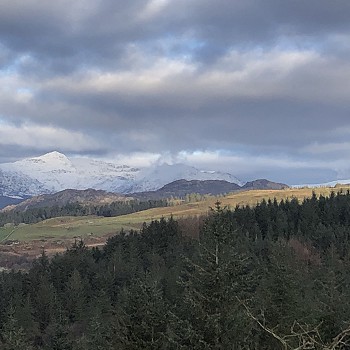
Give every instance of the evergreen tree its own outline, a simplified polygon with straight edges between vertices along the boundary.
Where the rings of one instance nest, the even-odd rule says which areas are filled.
[[[83,319],[85,302],[85,289],[79,272],[74,268],[73,272],[68,280],[65,294],[66,298],[66,304],[67,314],[70,321],[73,322],[81,321]]]
[[[185,304],[183,309],[182,324],[177,324],[176,328],[182,332],[183,337],[178,336],[177,341],[183,346],[195,349],[224,349],[234,346],[239,347],[242,340],[242,334],[251,332],[239,306],[239,297],[244,298],[247,291],[253,288],[251,277],[251,269],[249,257],[240,252],[236,246],[239,240],[236,236],[238,232],[230,220],[228,212],[220,207],[220,203],[216,203],[216,208],[200,236],[198,255],[194,260],[188,262],[187,270],[182,278],[182,282],[185,288]]]
[[[18,320],[15,317],[15,309],[12,307],[10,307],[5,324],[3,326],[1,333],[2,345],[3,343],[2,349],[7,350],[31,350],[32,346],[30,345],[25,333],[24,329],[18,324]]]
[[[125,349],[163,349],[166,341],[165,336],[167,329],[167,307],[159,281],[155,279],[148,274],[143,280],[139,279],[133,281],[129,288],[125,288],[121,297],[122,301],[119,321],[124,327],[125,341]]]

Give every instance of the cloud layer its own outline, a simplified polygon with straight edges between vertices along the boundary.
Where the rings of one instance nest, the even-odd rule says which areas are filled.
[[[57,149],[68,154],[80,154],[122,159],[144,164],[169,157],[174,161],[192,162],[208,169],[217,167],[247,179],[263,176],[290,183],[323,181],[350,175],[347,164],[350,157],[350,102],[348,97],[350,93],[350,3],[344,0],[333,3],[323,0],[252,1],[154,0],[146,1],[86,0],[49,2],[42,0],[4,0],[0,7],[0,160],[5,161]]]

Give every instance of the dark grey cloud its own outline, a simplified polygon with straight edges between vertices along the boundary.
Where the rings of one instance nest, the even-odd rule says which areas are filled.
[[[42,0],[3,0],[0,6],[0,107],[1,161],[52,150],[53,145],[65,153],[105,155],[147,152],[153,154],[172,154],[175,158],[185,150],[188,154],[183,161],[196,161],[223,167],[226,162],[216,163],[207,154],[231,152],[232,171],[247,177],[258,172],[269,175],[275,170],[280,174],[279,181],[331,177],[335,174],[346,176],[348,169],[342,164],[349,160],[350,113],[350,60],[350,3],[346,0],[333,2],[322,0],[253,1],[153,0],[146,1],[86,0],[49,2]],[[43,140],[38,146],[31,143],[30,134]],[[17,133],[22,141],[15,142],[5,135]],[[241,159],[254,163],[256,167],[246,166]],[[238,161],[234,154],[241,154]],[[287,175],[291,171],[299,175]]]
[[[38,69],[44,63],[47,69],[60,72],[69,69],[80,69],[82,62],[87,65],[101,65],[116,66],[128,43],[144,44],[152,49],[162,50],[160,42],[167,37],[174,37],[174,51],[191,51],[203,60],[211,56],[218,57],[230,47],[247,48],[257,45],[263,47],[267,45],[274,45],[281,40],[289,40],[289,44],[298,45],[322,45],[326,37],[349,30],[350,24],[348,20],[350,5],[346,0],[330,4],[327,0],[293,1],[261,0],[233,1],[221,0],[215,1],[189,0],[167,1],[154,1],[154,8],[160,8],[147,15],[147,2],[139,0],[125,2],[109,0],[98,1],[90,0],[78,0],[73,3],[65,0],[58,1],[54,3],[41,0],[15,1],[6,0],[1,3],[0,24],[0,41],[10,49],[19,54],[30,53],[38,64]],[[183,42],[185,34],[189,35],[187,45]]]

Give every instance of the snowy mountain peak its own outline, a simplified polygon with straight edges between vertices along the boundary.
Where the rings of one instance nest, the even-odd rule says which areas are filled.
[[[48,153],[38,157],[30,158],[26,159],[16,162],[22,166],[31,166],[37,169],[46,171],[49,170],[67,168],[72,168],[72,162],[63,154],[56,151],[52,152]]]
[[[40,159],[47,162],[58,162],[56,161],[63,162],[61,161],[66,162],[70,160],[63,154],[57,151],[53,151],[32,159]]]

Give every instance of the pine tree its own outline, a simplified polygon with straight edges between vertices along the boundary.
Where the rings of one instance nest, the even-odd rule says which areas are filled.
[[[111,321],[108,319],[104,319],[100,309],[95,308],[93,314],[90,319],[90,321],[88,325],[87,334],[85,341],[86,346],[85,349],[88,350],[111,350],[115,349],[114,344],[113,346],[114,336]]]
[[[44,341],[44,350],[71,350],[73,346],[73,341],[69,339],[69,332],[68,325],[66,320],[61,319],[51,323],[46,329],[43,337]]]
[[[165,335],[167,328],[167,307],[159,281],[150,275],[146,275],[144,279],[137,279],[127,288],[123,292],[121,296],[122,302],[119,312],[119,323],[124,326],[125,342],[125,349],[164,349]]]
[[[54,317],[55,313],[57,310],[57,295],[55,290],[52,284],[48,280],[48,279],[45,275],[41,280],[37,286],[37,291],[32,297],[34,301],[35,307],[34,313],[36,321],[38,322],[40,330],[43,331],[50,323]]]
[[[204,230],[200,233],[198,256],[192,260],[188,261],[187,270],[182,278],[182,282],[185,288],[185,303],[182,309],[183,314],[179,316],[179,321],[175,323],[174,332],[181,332],[182,336],[174,336],[174,342],[179,341],[179,345],[186,346],[192,349],[224,349],[239,345],[242,340],[242,334],[250,331],[245,317],[240,308],[238,297],[244,298],[247,291],[254,287],[251,278],[251,259],[238,249],[240,238],[228,211],[222,209],[219,202],[217,202],[214,212],[208,221]]]
[[[75,269],[74,269],[67,283],[66,292],[66,307],[70,321],[73,322],[81,321],[83,319],[83,315],[85,300],[85,295],[83,282],[79,272]]]
[[[22,300],[18,301],[17,306],[15,310],[15,316],[18,321],[19,326],[21,326],[25,332],[27,336],[27,338],[31,340],[35,340],[35,338],[39,336],[40,332],[39,331],[39,327],[38,323],[34,320],[34,309],[29,295],[25,296],[27,297],[22,296]]]
[[[18,324],[18,320],[15,317],[15,309],[12,307],[10,307],[6,321],[1,332],[2,343],[3,343],[2,349],[7,350],[31,350],[32,346],[30,345],[25,333],[24,329]]]

